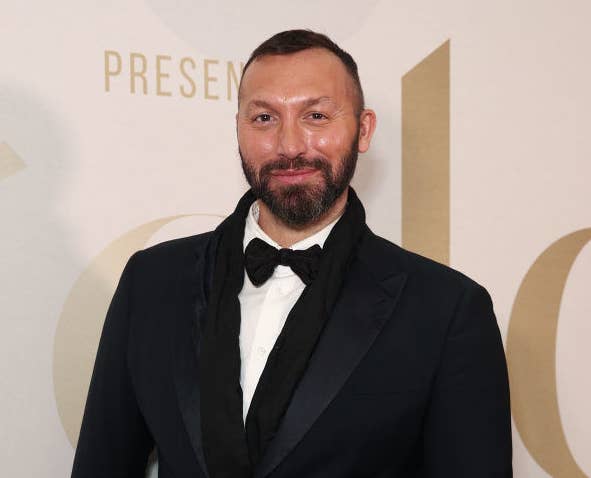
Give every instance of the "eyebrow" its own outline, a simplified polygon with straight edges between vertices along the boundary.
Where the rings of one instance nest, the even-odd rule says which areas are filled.
[[[302,107],[306,108],[312,106],[322,103],[328,102],[333,103],[333,100],[328,96],[322,96],[320,97],[308,98],[302,102]],[[270,103],[264,100],[254,99],[249,102],[246,109],[250,109],[258,107],[268,109],[274,110],[274,106]]]

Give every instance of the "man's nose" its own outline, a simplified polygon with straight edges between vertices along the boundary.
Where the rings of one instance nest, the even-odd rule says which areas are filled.
[[[282,122],[279,133],[278,144],[278,154],[287,158],[294,158],[305,153],[306,149],[306,142],[305,133],[300,124],[298,124],[297,120],[288,120]]]

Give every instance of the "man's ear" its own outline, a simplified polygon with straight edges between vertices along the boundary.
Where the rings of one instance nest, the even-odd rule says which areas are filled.
[[[359,127],[358,147],[358,151],[362,153],[366,152],[369,148],[376,126],[377,119],[374,111],[370,109],[364,109],[360,114],[359,122],[360,128]]]

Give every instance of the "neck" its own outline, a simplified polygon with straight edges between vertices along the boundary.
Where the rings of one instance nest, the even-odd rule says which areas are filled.
[[[339,217],[343,212],[347,203],[348,191],[348,187],[335,201],[329,210],[315,222],[308,224],[301,228],[294,228],[287,225],[274,215],[265,204],[259,201],[259,225],[264,232],[279,245],[284,248],[289,248],[294,244],[314,234],[319,231]]]

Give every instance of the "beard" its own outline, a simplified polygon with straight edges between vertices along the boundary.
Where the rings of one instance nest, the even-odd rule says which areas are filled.
[[[333,168],[326,160],[319,158],[308,159],[301,156],[290,158],[280,158],[266,163],[257,172],[239,150],[244,174],[255,196],[263,202],[275,216],[285,224],[296,229],[301,229],[317,221],[324,215],[347,188],[354,174],[358,155],[358,134],[346,153]],[[297,184],[283,185],[272,188],[270,184],[271,174],[282,170],[312,168],[319,171],[321,175],[321,180],[313,184]]]

